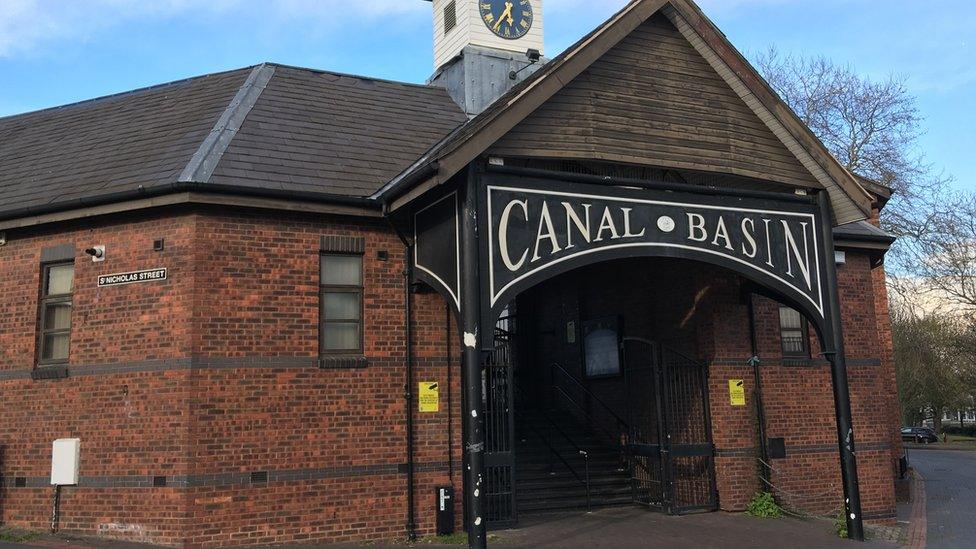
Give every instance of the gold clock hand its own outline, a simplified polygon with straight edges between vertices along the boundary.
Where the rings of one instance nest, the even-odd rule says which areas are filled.
[[[496,23],[493,28],[496,32],[500,27],[501,23],[507,18],[511,20],[511,10],[513,5],[510,1],[505,3],[506,8],[499,17]],[[512,24],[510,21],[510,25]]]

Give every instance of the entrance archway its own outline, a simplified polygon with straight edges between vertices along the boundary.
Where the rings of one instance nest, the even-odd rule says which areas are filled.
[[[496,328],[496,350],[486,367],[486,455],[487,515],[492,524],[511,525],[520,513],[637,503],[671,513],[716,509],[717,497],[709,408],[708,364],[720,344],[710,330],[716,306],[728,306],[728,287],[745,288],[752,286],[735,273],[695,261],[662,258],[631,258],[602,262],[568,271],[525,290],[512,301],[502,322]],[[749,347],[730,351],[741,355],[744,364]],[[593,280],[613,280],[614,284],[589,284]],[[739,313],[744,315],[748,307],[739,299]]]
[[[727,269],[755,283],[760,290],[808,316],[820,340],[824,356],[830,361],[841,466],[849,523],[858,538],[861,522],[854,442],[828,198],[823,191],[811,196],[729,189],[718,190],[646,181],[597,181],[565,173],[543,179],[538,172],[482,166],[471,170],[457,188],[426,199],[413,216],[415,276],[436,288],[457,307],[463,351],[464,425],[466,468],[465,504],[474,540],[483,540],[487,507],[482,496],[486,478],[485,413],[484,382],[490,358],[496,353],[492,327],[509,301],[520,292],[562,272],[612,259],[649,256],[693,260]]]

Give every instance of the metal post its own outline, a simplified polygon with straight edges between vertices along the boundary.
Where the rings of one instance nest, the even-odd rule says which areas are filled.
[[[482,496],[484,492],[483,481],[485,477],[484,460],[485,437],[483,416],[484,412],[482,379],[483,373],[483,354],[480,349],[481,328],[481,300],[479,251],[481,245],[478,236],[477,177],[473,167],[469,167],[464,196],[460,227],[462,256],[461,275],[461,307],[462,355],[463,364],[462,379],[464,398],[467,408],[464,412],[464,448],[467,470],[464,495],[469,523],[467,527],[469,548],[482,549],[486,547],[486,529]]]
[[[578,452],[583,456],[584,460],[585,476],[586,500],[586,504],[587,512],[591,512],[591,500],[590,483],[589,460],[588,452],[580,450],[582,451]]]
[[[754,399],[757,416],[758,432],[761,465],[760,469],[762,482],[760,487],[762,491],[772,492],[772,483],[770,463],[767,446],[766,431],[766,423],[762,393],[762,383],[760,369],[761,361],[758,348],[754,300],[754,295],[751,291],[747,297],[747,304],[751,351],[752,355],[747,362],[753,368],[754,382]]]
[[[843,331],[836,269],[831,217],[826,192],[821,191],[818,198],[820,208],[825,257],[824,258],[825,276],[830,309],[829,325],[824,327],[823,332],[824,347],[823,354],[831,364],[831,372],[842,477],[846,505],[845,516],[849,538],[864,541],[864,536],[856,461],[854,435],[844,346]]]
[[[58,532],[61,489],[61,485],[55,485],[54,489],[50,531],[53,534]]]

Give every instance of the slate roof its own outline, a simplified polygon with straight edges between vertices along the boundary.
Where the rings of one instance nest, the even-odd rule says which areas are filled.
[[[158,193],[184,182],[205,190],[203,184],[314,193],[326,196],[364,197],[373,193],[467,119],[444,89],[271,64],[266,64],[174,82],[65,106],[0,119],[0,219],[91,204],[138,192]]]
[[[279,66],[271,80],[228,148],[213,175],[212,182],[278,187],[288,190],[316,191],[349,196],[368,196],[408,166],[431,146],[468,119],[443,88],[408,84]]]
[[[185,80],[74,104],[0,119],[0,212],[37,207],[57,203],[70,204],[76,198],[111,194],[143,185],[147,187],[174,181],[251,71],[247,68]]]
[[[833,229],[834,236],[838,239],[846,239],[862,241],[871,241],[890,244],[896,240],[895,236],[880,228],[873,225],[865,220],[838,226]]]

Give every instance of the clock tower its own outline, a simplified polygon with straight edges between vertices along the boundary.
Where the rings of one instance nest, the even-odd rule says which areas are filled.
[[[542,0],[432,0],[433,14],[434,73],[428,83],[444,86],[469,116],[474,116],[507,90],[533,72],[544,60],[540,59],[544,52]]]

